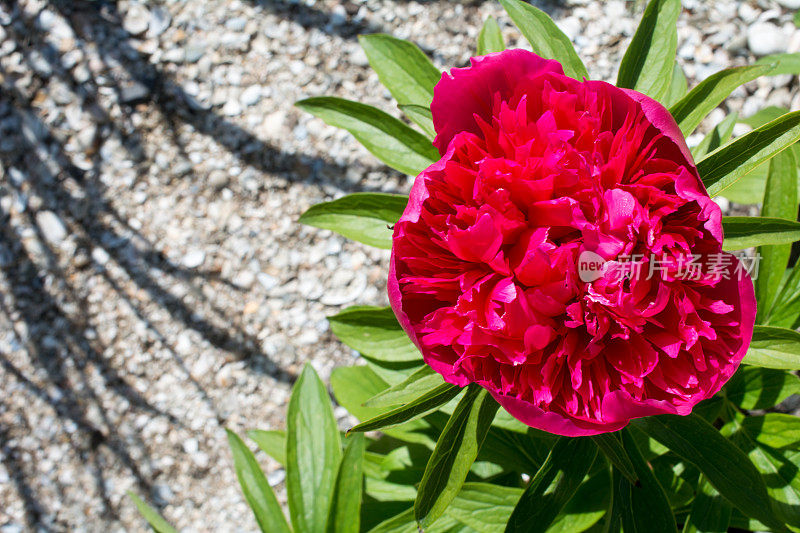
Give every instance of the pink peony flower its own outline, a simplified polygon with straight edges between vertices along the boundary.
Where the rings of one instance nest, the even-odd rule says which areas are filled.
[[[707,194],[677,125],[664,107],[642,94],[598,81],[578,81],[564,75],[560,64],[523,50],[511,50],[472,59],[471,66],[442,75],[431,106],[441,159],[416,177],[407,208],[394,230],[389,287],[390,302],[399,320],[428,363],[451,384],[481,384],[511,414],[529,426],[570,437],[619,430],[633,418],[664,413],[689,414],[696,403],[715,394],[735,372],[751,340],[756,308],[752,281],[733,256],[722,252],[721,211]],[[693,256],[716,261],[716,267],[685,275]],[[600,267],[587,278],[579,265],[582,253]],[[643,268],[635,275],[624,274],[631,265]]]

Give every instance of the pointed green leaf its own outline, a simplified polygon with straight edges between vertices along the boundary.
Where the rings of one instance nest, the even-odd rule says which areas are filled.
[[[738,122],[749,126],[754,129],[774,120],[775,120],[789,112],[788,109],[775,106],[768,106],[747,117],[738,119]]]
[[[246,501],[253,512],[260,529],[265,533],[282,532],[289,533],[290,530],[280,506],[261,469],[253,454],[241,439],[232,431],[226,430],[230,447],[232,452],[236,474]]]
[[[140,514],[148,523],[155,533],[178,533],[154,508],[152,508],[135,494],[129,491],[128,495],[136,506]]]
[[[732,507],[706,479],[702,477],[688,517],[683,529],[683,533],[727,533],[730,522]]]
[[[332,533],[358,533],[360,524],[359,518],[361,505],[362,485],[362,468],[366,443],[365,435],[357,434],[347,438],[347,444],[339,468],[327,523],[327,532]]]
[[[580,59],[569,38],[562,32],[545,12],[521,0],[499,0],[510,17],[531,45],[534,52],[547,59],[555,59],[561,63],[566,75],[580,80],[588,76],[588,72]]]
[[[645,10],[641,21],[631,43],[622,59],[617,80],[617,86],[637,90],[659,101],[669,90],[674,69],[678,38],[677,33],[677,22],[681,9],[681,0],[650,0]]]
[[[441,73],[424,53],[413,43],[385,34],[359,35],[359,41],[372,67],[376,72],[381,83],[385,86],[400,105],[410,104],[429,107],[433,98],[434,88],[441,78]]]
[[[289,511],[295,531],[322,531],[325,527],[337,473],[342,455],[341,441],[328,392],[311,366],[307,364],[294,386],[289,403],[287,415],[287,452],[286,481]]]
[[[761,216],[793,220],[797,215],[797,197],[798,177],[797,164],[791,150],[785,150],[770,160]],[[762,246],[757,250],[761,257],[758,276],[755,281],[755,287],[758,304],[757,322],[762,324],[771,311],[780,285],[784,278],[791,250],[791,243],[783,245]],[[799,231],[794,240],[800,240]]]
[[[605,433],[591,437],[594,442],[603,452],[611,464],[633,484],[638,483],[638,478],[636,474],[632,463],[619,438],[618,433]]]
[[[800,137],[800,111],[787,114],[738,138],[707,156],[697,164],[697,168],[710,195],[714,196],[721,193],[727,187],[754,169],[759,165],[796,142]]]
[[[444,383],[401,407],[394,409],[354,426],[347,432],[365,432],[401,424],[421,417],[449,401],[461,392],[461,388],[455,385]]]
[[[480,56],[505,50],[505,45],[500,27],[494,17],[489,16],[486,20],[482,28],[478,38],[477,51],[477,55]]]
[[[379,193],[354,193],[335,200],[314,205],[300,217],[299,222],[323,229],[334,231],[348,238],[379,248],[390,249],[392,245],[392,233],[390,226],[397,222],[404,210],[408,201],[408,196]]]
[[[624,428],[620,433],[623,446],[630,459],[640,483],[632,484],[625,478],[618,479],[619,488],[616,494],[622,497],[618,507],[622,515],[621,520],[625,533],[632,533],[656,531],[663,532],[677,532],[675,521],[667,496],[650,468],[644,460],[628,430]]]
[[[742,366],[725,386],[725,396],[732,403],[742,409],[750,410],[771,408],[785,400],[789,396],[793,394],[800,394],[800,378],[786,371],[748,366]]]
[[[388,389],[372,398],[365,403],[365,407],[387,407],[405,404],[413,400],[423,394],[443,384],[443,378],[430,367],[426,365],[415,372],[407,379],[401,383]]]
[[[796,75],[800,74],[800,53],[781,53],[779,54],[774,54],[762,57],[755,63],[761,65],[774,65],[774,70],[769,74],[774,76],[779,75]]]
[[[666,95],[662,99],[663,106],[670,107],[673,105],[686,95],[688,88],[687,80],[683,70],[677,62],[674,65],[669,88]]]
[[[790,370],[800,370],[800,333],[791,329],[768,326],[758,326],[754,327],[752,341],[743,362],[747,364],[767,368]]]
[[[428,138],[433,141],[436,135],[435,129],[433,124],[432,115],[430,108],[425,106],[410,104],[401,105],[397,106],[414,122],[418,124]]]
[[[742,204],[752,204],[756,203],[763,198],[769,167],[769,161],[766,161],[736,182],[726,188],[722,194],[725,197],[734,202]],[[800,144],[795,143],[788,150],[793,152],[796,160],[800,160]],[[800,198],[800,182],[798,185],[798,198]]]
[[[286,463],[286,436],[285,431],[277,430],[251,430],[247,432],[247,436],[256,443],[259,448],[284,467]]]
[[[579,487],[596,457],[597,447],[590,438],[580,437],[572,438],[562,437],[556,443],[542,466],[530,481],[514,510],[505,528],[505,532],[518,532],[533,533],[546,531]]]
[[[441,434],[426,467],[418,492],[414,507],[414,517],[422,528],[426,528],[440,517],[461,489],[468,473],[477,456],[499,406],[486,390],[474,384],[469,386]]]
[[[732,135],[735,124],[738,116],[734,111],[724,119],[711,130],[696,147],[692,149],[692,154],[695,160],[703,159],[708,153],[712,152],[729,141]]]
[[[440,158],[439,153],[428,138],[404,123],[379,109],[361,103],[334,97],[313,97],[295,103],[299,108],[320,118],[330,125],[347,130],[369,151],[387,165],[406,174],[415,176]]]
[[[723,250],[739,250],[751,247],[774,244],[790,244],[800,239],[800,222],[785,219],[762,217],[730,216],[732,217],[723,217],[723,229],[724,237]]]
[[[736,67],[720,71],[710,76],[701,82],[669,109],[685,136],[691,134],[707,115],[729,96],[732,91],[741,85],[768,73],[773,69],[772,65],[754,65],[756,66]]]
[[[399,362],[421,360],[422,356],[403,330],[390,307],[383,308],[360,306],[348,308],[336,315],[329,318],[332,331],[342,342],[366,356],[383,361]]]
[[[370,398],[387,389],[389,385],[383,380],[368,366],[353,366],[335,368],[331,376],[331,387],[337,402],[356,418],[362,421],[371,419],[384,413],[384,409],[365,407],[364,403]],[[430,448],[434,446],[435,442],[429,434],[432,430],[431,425],[425,420],[418,419],[406,423],[399,427],[393,428],[384,428],[382,432],[394,438],[407,442],[421,444]]]
[[[686,461],[695,465],[721,494],[744,513],[782,531],[782,526],[771,512],[770,501],[762,478],[748,458],[737,448],[720,434],[718,430],[698,416],[659,415],[634,420],[632,424],[660,442]]]

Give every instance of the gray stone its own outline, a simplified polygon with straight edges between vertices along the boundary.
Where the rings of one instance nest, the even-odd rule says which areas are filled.
[[[122,84],[120,88],[119,98],[120,104],[127,105],[135,105],[147,101],[150,96],[150,89],[142,83],[135,81]]]
[[[138,36],[148,30],[150,19],[150,14],[145,6],[137,3],[132,3],[129,8],[123,19],[123,29],[131,35]]]
[[[180,262],[187,268],[196,268],[200,266],[204,263],[205,259],[205,252],[201,250],[192,250],[185,254]]]
[[[150,9],[150,18],[148,26],[148,35],[152,37],[160,36],[163,33],[169,28],[171,21],[171,15],[164,7],[157,6]]]
[[[777,26],[768,22],[759,22],[750,26],[747,31],[748,47],[756,56],[762,56],[784,52],[787,50],[789,40],[786,34]]]
[[[231,31],[240,32],[244,30],[247,22],[247,19],[243,17],[233,17],[235,18],[228,19],[225,23],[225,27]]]
[[[60,245],[66,238],[68,233],[63,221],[53,211],[39,211],[36,215],[36,222],[44,237],[48,242],[54,245]]]
[[[240,97],[240,101],[243,106],[248,107],[252,106],[258,103],[261,98],[261,89],[258,85],[254,85],[249,87],[243,91]]]

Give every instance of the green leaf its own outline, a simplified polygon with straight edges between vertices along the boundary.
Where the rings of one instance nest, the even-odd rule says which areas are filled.
[[[326,529],[330,533],[358,533],[360,524],[359,517],[360,513],[362,489],[362,468],[366,443],[364,435],[359,434],[349,437],[338,471]]]
[[[774,157],[769,163],[770,167],[763,201],[762,216],[793,220],[797,215],[797,197],[798,177],[797,164],[791,150],[785,150]],[[769,314],[773,306],[779,287],[783,281],[791,251],[791,244],[784,245],[762,246],[757,250],[761,257],[758,276],[755,280],[755,287],[758,304],[757,322],[762,323]],[[795,240],[800,239],[799,233]]]
[[[478,38],[477,51],[477,55],[480,56],[505,50],[505,45],[500,27],[494,17],[490,16],[486,19]]]
[[[365,407],[364,403],[372,397],[388,388],[387,383],[383,380],[368,366],[353,366],[335,368],[331,376],[331,387],[337,402],[351,414],[359,420],[368,420],[384,413],[384,409]],[[435,443],[429,434],[433,431],[430,423],[424,420],[419,419],[405,423],[401,427],[387,428],[381,431],[387,435],[405,442],[422,444],[432,449]]]
[[[283,466],[286,464],[286,436],[285,431],[279,430],[251,430],[247,432],[247,436],[256,443],[258,447],[277,462]]]
[[[411,104],[402,104],[398,106],[413,122],[420,126],[420,127],[428,138],[429,138],[432,142],[436,135],[432,117],[432,113],[429,107]]]
[[[135,494],[129,491],[127,494],[135,504],[139,512],[148,523],[154,532],[159,533],[178,533],[154,508],[152,508]]]
[[[734,111],[724,119],[711,130],[696,147],[692,149],[692,154],[695,160],[701,159],[729,141],[732,135],[735,124],[738,116]]]
[[[727,533],[730,522],[732,507],[703,476],[699,484],[697,493],[683,529],[683,533]]]
[[[588,78],[588,72],[580,59],[569,38],[562,32],[545,12],[521,0],[499,0],[510,17],[531,45],[534,52],[547,59],[555,59],[561,63],[565,74],[576,79]]]
[[[777,443],[784,441],[787,435],[784,421],[791,423],[794,427],[792,432],[796,438],[800,428],[796,418],[773,414],[762,416],[745,418],[742,414],[734,412],[728,424],[721,429],[722,434],[727,435],[749,458],[763,476],[768,492],[773,501],[773,508],[777,516],[784,522],[795,527],[800,527],[800,477],[797,472],[800,465],[800,453],[797,449],[797,441],[793,442],[792,449],[781,449],[765,444],[762,440],[773,441],[769,434],[776,432],[770,426],[772,416],[779,416],[778,429],[783,433],[777,433]]]
[[[800,110],[783,116],[738,138],[707,156],[697,164],[697,168],[710,195],[714,196],[721,193],[727,187],[754,169],[759,165],[796,142],[800,137]]]
[[[596,457],[597,447],[590,438],[580,437],[572,438],[562,437],[556,443],[542,466],[533,477],[516,506],[505,529],[506,532],[520,532],[533,533],[546,531],[579,487]]]
[[[768,326],[758,326],[754,327],[752,341],[743,362],[750,365],[767,368],[790,370],[800,370],[800,333],[790,329]]]
[[[419,418],[443,405],[460,393],[462,389],[455,385],[444,383],[401,407],[391,410],[359,424],[350,429],[347,433],[371,431],[401,424],[405,422]]]
[[[422,528],[426,528],[440,517],[461,489],[468,473],[477,456],[499,406],[486,390],[474,384],[469,386],[441,434],[426,467],[414,505],[414,517]]]
[[[662,103],[667,107],[671,107],[673,105],[686,95],[688,88],[687,80],[683,70],[677,62],[673,65],[673,69],[670,85],[666,94],[662,99]]]
[[[390,92],[397,102],[401,110],[415,123],[420,126],[431,140],[435,137],[430,111],[435,86],[441,78],[441,73],[424,53],[413,43],[384,34],[359,35],[359,40],[371,65],[378,75],[380,81]]]
[[[369,531],[369,533],[417,533],[418,531],[413,515],[413,508],[410,508],[399,514],[385,520]]]
[[[748,174],[725,189],[723,195],[727,198],[734,202],[742,204],[753,204],[763,198],[769,167],[769,161],[761,164]],[[800,144],[795,143],[789,149],[794,155],[796,160],[800,160]],[[798,196],[800,199],[800,182],[798,185]]]
[[[778,294],[777,299],[771,313],[767,318],[767,324],[772,326],[793,328],[800,315],[800,262],[797,262],[787,273],[786,279],[783,282]]]
[[[370,399],[364,405],[368,407],[387,407],[405,404],[413,400],[423,394],[443,384],[443,378],[430,367],[426,365],[415,372],[407,379],[401,383],[392,387]]]
[[[378,109],[365,104],[334,97],[313,97],[295,103],[299,108],[320,118],[330,125],[347,130],[369,151],[387,165],[403,173],[415,176],[440,158],[439,153],[427,137],[390,115]]]
[[[327,391],[311,365],[307,364],[294,386],[287,411],[287,450],[286,481],[289,511],[295,531],[322,531],[325,527],[337,473],[342,454],[340,437]]]
[[[400,362],[382,360],[369,356],[364,357],[368,367],[390,386],[398,385],[407,379],[415,372],[425,365],[424,361],[420,358],[415,360]]]
[[[333,393],[338,404],[342,406],[355,417],[360,420],[371,418],[381,413],[382,409],[369,408],[364,406],[365,402],[370,398],[382,392],[388,388],[388,384],[383,380],[368,366],[348,366],[346,367],[338,367],[333,370],[330,380]]]
[[[381,361],[400,362],[421,360],[422,356],[399,324],[391,308],[364,307],[360,306],[348,308],[336,315],[329,318],[332,331],[342,342],[366,356]]]
[[[669,90],[674,69],[678,38],[677,33],[677,22],[681,9],[681,0],[650,0],[635,34],[621,62],[617,80],[617,86],[637,90],[657,100],[662,99]]]
[[[547,533],[577,533],[588,530],[597,532],[598,528],[592,528],[606,514],[610,500],[610,493],[608,489],[610,484],[609,469],[604,466],[599,472],[583,482],[551,526],[547,529]]]
[[[594,442],[603,452],[611,464],[619,470],[631,483],[636,484],[638,481],[638,477],[630,460],[619,438],[617,433],[605,433],[591,437]]]
[[[800,28],[800,10],[799,10],[795,12],[793,19],[794,23],[796,27]]]
[[[729,441],[722,436],[713,426],[696,415],[681,416],[675,415],[658,415],[634,420],[632,424],[660,442],[686,461],[696,465],[715,488],[734,505],[747,515],[782,530],[782,526],[771,512],[770,501],[763,481],[759,473],[745,455]]]
[[[789,396],[793,394],[800,394],[800,378],[786,371],[748,366],[742,366],[725,386],[726,396],[730,402],[742,409],[750,410],[771,408],[782,402]]]
[[[710,76],[701,82],[669,109],[685,136],[691,134],[707,115],[729,96],[732,91],[741,85],[770,72],[773,67],[769,65],[755,65],[757,66],[738,67],[722,70]]]
[[[770,73],[771,76],[782,75],[796,75],[800,74],[800,53],[781,53],[779,54],[774,54],[762,57],[755,63],[758,65],[771,65],[775,67]]]
[[[522,494],[522,489],[511,487],[506,487],[488,483],[465,483],[461,490],[448,508],[447,513],[455,518],[460,522],[480,533],[496,533],[504,528],[513,509]]]
[[[400,105],[410,104],[429,107],[433,98],[434,88],[441,78],[441,73],[424,53],[413,43],[385,34],[359,35],[359,41],[365,53],[370,64],[377,74],[381,83],[385,86]]]
[[[335,200],[314,205],[300,217],[299,222],[323,229],[334,231],[348,238],[379,248],[390,249],[392,245],[392,232],[389,226],[395,224],[402,214],[408,201],[408,196],[379,193],[354,193]]]
[[[785,219],[762,217],[731,216],[722,218],[724,238],[723,245],[723,250],[739,250],[751,247],[775,244],[790,244],[800,239],[800,222]]]
[[[265,533],[282,532],[290,533],[290,530],[280,506],[261,469],[253,454],[236,434],[230,430],[226,430],[230,447],[232,452],[236,474],[246,501],[253,512],[260,529]]]
[[[769,106],[761,109],[749,117],[739,118],[738,122],[749,126],[754,129],[757,128],[782,116],[790,111],[787,109],[775,106]]]
[[[621,500],[617,508],[621,513],[621,522],[626,533],[631,533],[655,531],[664,532],[676,532],[677,530],[674,517],[672,513],[669,501],[653,472],[644,460],[628,430],[624,429],[620,431],[622,444],[631,461],[640,483],[632,484],[626,479],[621,477],[617,480],[618,486],[614,496],[619,496]]]
[[[369,533],[419,533],[418,526],[414,519],[413,507],[403,512],[388,519],[369,531]],[[424,533],[474,533],[474,531],[448,515],[444,515],[437,523],[426,529]]]
[[[648,461],[659,484],[663,488],[669,502],[670,507],[674,510],[686,508],[694,498],[697,481],[701,475],[698,469],[692,465],[688,465],[674,454],[668,453]]]

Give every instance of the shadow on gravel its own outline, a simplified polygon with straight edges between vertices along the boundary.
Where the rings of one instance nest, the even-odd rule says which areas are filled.
[[[126,113],[116,121],[98,104],[98,79],[79,82],[60,64],[59,55],[33,20],[25,19],[13,2],[2,1],[14,15],[14,22],[4,28],[32,70],[31,90],[19,91],[13,76],[1,69],[0,120],[14,127],[2,133],[16,148],[10,151],[0,150],[2,169],[25,169],[24,184],[8,178],[0,182],[18,197],[35,196],[40,204],[28,205],[21,215],[26,232],[0,212],[0,245],[11,253],[11,261],[0,261],[0,275],[10,291],[0,295],[0,311],[15,328],[7,333],[28,356],[24,365],[0,351],[0,365],[27,394],[49,405],[62,421],[70,421],[76,431],[65,437],[75,454],[83,459],[95,482],[90,491],[102,500],[103,518],[117,518],[118,508],[111,500],[105,473],[112,465],[126,469],[135,481],[135,490],[157,504],[162,501],[153,487],[153,468],[148,459],[146,445],[135,431],[123,432],[95,390],[123,399],[132,411],[180,426],[178,418],[151,405],[130,385],[128,377],[110,365],[105,347],[88,321],[84,287],[74,284],[73,269],[95,269],[116,292],[115,298],[143,323],[151,335],[161,342],[212,411],[218,413],[213,401],[193,377],[167,335],[154,324],[144,303],[118,285],[116,278],[95,261],[64,267],[37,223],[37,213],[53,212],[77,239],[77,251],[91,258],[91,251],[100,247],[131,282],[177,322],[201,335],[208,343],[246,363],[250,369],[290,383],[297,377],[271,362],[257,339],[245,332],[237,317],[227,316],[203,295],[201,287],[209,282],[230,284],[216,273],[187,269],[170,262],[146,237],[131,227],[109,202],[107,190],[99,178],[103,138],[116,134],[134,159],[142,159],[143,141]],[[82,42],[97,48],[109,62],[108,70],[122,69],[122,78],[112,84],[121,101],[156,105],[168,124],[189,124],[197,131],[212,137],[245,164],[264,172],[283,173],[288,179],[320,182],[333,177],[335,187],[360,190],[343,179],[346,169],[319,158],[283,152],[209,110],[200,109],[178,84],[130,46],[126,36],[119,38],[121,21],[114,2],[64,1],[50,3],[70,24]],[[37,115],[35,96],[50,76],[60,79],[78,99],[81,108],[102,115],[89,167],[73,164],[62,140]],[[16,419],[11,427],[0,426],[0,453],[13,485],[25,508],[28,526],[59,529],[59,525],[43,523],[42,498],[35,493],[31,480],[41,475],[11,434],[15,429],[35,434],[37,427],[22,427],[28,422]],[[205,316],[170,291],[170,284],[179,281],[210,311]],[[42,78],[32,57],[44,58],[51,72]],[[139,98],[131,100],[124,94],[133,85],[144,89]],[[65,500],[65,489],[58,479],[48,480]],[[0,398],[0,414],[13,411],[4,407],[5,398]]]

